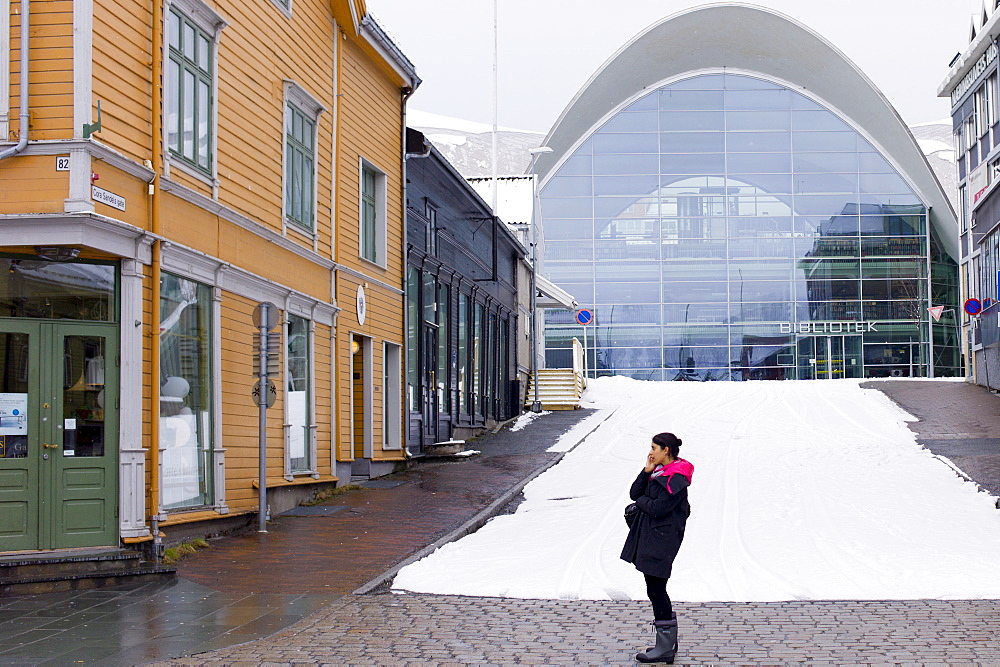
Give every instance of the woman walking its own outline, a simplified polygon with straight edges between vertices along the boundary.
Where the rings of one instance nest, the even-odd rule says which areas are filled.
[[[691,482],[693,471],[692,463],[678,457],[682,441],[671,433],[660,433],[653,437],[646,464],[631,486],[630,496],[639,510],[631,526],[621,555],[622,559],[633,564],[645,577],[647,593],[654,612],[655,646],[636,655],[636,660],[643,663],[661,662],[672,663],[677,650],[677,623],[666,588],[673,562],[683,539],[687,517],[690,513],[687,489]]]

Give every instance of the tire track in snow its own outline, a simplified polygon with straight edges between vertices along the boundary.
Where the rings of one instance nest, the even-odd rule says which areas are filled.
[[[750,593],[752,580],[766,580],[796,598],[805,595],[805,591],[786,577],[781,576],[762,564],[746,545],[741,519],[741,490],[740,478],[744,468],[739,464],[743,448],[741,443],[749,425],[758,415],[762,406],[775,400],[776,388],[766,384],[763,388],[763,397],[747,411],[734,425],[729,434],[722,488],[722,495],[720,504],[721,514],[719,548],[721,566],[733,600],[755,599]]]
[[[603,591],[611,600],[630,599],[629,595],[614,583],[616,578],[606,569],[603,554],[622,539],[614,527],[623,519],[616,513],[603,513],[603,519],[576,548],[568,560],[557,588],[560,599],[579,599],[587,581],[597,589]],[[645,425],[652,421],[663,419],[665,413],[661,407],[647,405],[641,409],[618,407],[622,417],[613,421],[609,418],[590,437],[599,435],[602,430],[609,430],[612,434],[596,454],[620,460],[632,459],[631,454],[618,453],[628,449],[621,446],[622,441],[633,438],[646,440],[656,433],[649,433]],[[683,431],[684,424],[692,425],[740,400],[739,395],[720,403],[700,402],[694,410],[687,409],[676,421],[683,428],[669,427],[679,432]],[[616,498],[616,506],[624,508],[630,501],[627,485]],[[624,429],[620,428],[620,422],[625,422],[630,426]]]
[[[862,430],[872,433],[866,426],[844,411],[824,392],[812,396],[806,411],[792,403],[785,392],[779,392],[778,398],[783,408],[783,413],[793,417],[796,425],[792,430],[803,440],[817,440],[821,442],[831,433],[827,428],[818,427],[812,417],[816,413],[829,415],[833,410]],[[808,552],[812,558],[821,560],[825,565],[823,571],[837,573],[846,581],[856,581],[859,568],[874,573],[875,569],[837,541],[821,542],[817,537],[815,530],[804,530],[814,548]],[[808,524],[814,526],[836,526],[837,521],[827,502],[811,502],[809,506]],[[797,470],[797,479],[803,488],[813,490],[813,495],[824,486],[814,467],[805,466]],[[800,599],[812,599],[816,596],[810,592]],[[814,403],[817,399],[824,402],[820,408]]]

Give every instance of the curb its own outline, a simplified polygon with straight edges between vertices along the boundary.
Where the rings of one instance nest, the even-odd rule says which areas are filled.
[[[502,508],[518,496],[529,483],[546,471],[557,464],[570,452],[588,437],[617,411],[611,408],[603,419],[596,421],[593,427],[579,437],[576,443],[564,452],[557,453],[550,461],[545,462],[487,506],[452,532],[421,549],[383,573],[353,591],[352,595],[365,595],[391,582],[399,571],[408,565],[421,559],[447,544],[477,531],[500,512]]]

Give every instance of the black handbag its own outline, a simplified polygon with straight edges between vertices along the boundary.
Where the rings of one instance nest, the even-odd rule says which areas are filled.
[[[626,524],[630,529],[640,511],[635,502],[633,502],[626,506],[624,513],[624,516]]]

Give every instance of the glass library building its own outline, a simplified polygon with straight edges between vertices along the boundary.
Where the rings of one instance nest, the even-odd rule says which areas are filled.
[[[956,315],[959,308],[957,225],[954,212],[913,137],[885,98],[845,56],[811,30],[771,10],[727,4],[686,11],[655,25],[617,52],[576,96],[545,140],[554,151],[538,158],[541,273],[574,296],[595,317],[586,328],[569,311],[548,311],[545,322],[545,360],[549,367],[567,366],[575,337],[586,345],[590,375],[621,375],[654,380],[722,380],[964,376]]]

